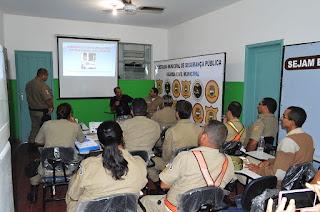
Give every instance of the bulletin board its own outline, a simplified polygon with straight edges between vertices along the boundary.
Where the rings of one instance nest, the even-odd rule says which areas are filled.
[[[281,97],[280,114],[282,115],[288,106],[298,106],[302,108],[306,111],[307,115],[306,121],[302,127],[304,131],[313,137],[315,148],[314,157],[320,157],[320,151],[319,128],[320,112],[319,113],[320,97],[320,42],[315,42],[311,43],[285,46],[284,49],[283,70],[282,89]],[[279,140],[285,137],[287,132],[279,126]]]
[[[226,53],[217,53],[219,54],[214,54],[184,58],[169,60],[155,62],[155,79],[156,87],[158,88],[160,97],[166,94],[172,95],[174,102],[174,108],[177,100],[185,100],[190,101],[193,107],[191,120],[200,125],[204,125],[208,120],[221,120],[223,105],[224,82],[225,74],[225,63]]]

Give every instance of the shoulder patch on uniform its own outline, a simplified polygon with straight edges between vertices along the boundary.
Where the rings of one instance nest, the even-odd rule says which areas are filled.
[[[258,131],[262,124],[262,122],[257,120],[257,121],[254,122],[253,131]]]
[[[49,91],[50,90],[45,90],[45,94],[50,94]]]
[[[169,170],[170,167],[168,163],[166,167],[162,172],[163,173],[164,173],[168,170]]]

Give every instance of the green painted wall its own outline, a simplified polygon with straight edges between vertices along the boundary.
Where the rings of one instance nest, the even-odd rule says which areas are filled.
[[[113,119],[113,115],[108,114],[104,113],[111,110],[109,105],[110,99],[90,99],[68,100],[59,100],[59,88],[58,79],[54,79],[55,108],[56,107],[63,102],[67,102],[71,104],[73,108],[73,116],[79,120],[79,122],[84,122],[87,126],[90,121],[100,121],[109,120]],[[17,85],[16,80],[8,80],[8,98],[9,102],[10,124],[10,130],[11,138],[19,138],[18,110],[17,97]],[[141,97],[146,97],[149,93],[150,88],[154,87],[154,80],[119,80],[119,84],[124,94],[128,94],[134,98]],[[227,106],[231,101],[237,101],[243,104],[243,94],[244,82],[225,82],[224,109],[223,115]]]
[[[84,122],[88,127],[88,123],[92,121],[98,121],[113,120],[113,115],[104,113],[111,110],[109,105],[110,99],[81,99],[73,100],[59,99],[59,88],[58,79],[54,79],[54,102],[55,108],[60,104],[66,102],[72,105],[73,111],[73,116],[79,120],[79,122]],[[10,116],[10,130],[11,138],[19,138],[18,108],[17,99],[17,85],[16,80],[9,80],[8,83],[9,108]],[[119,84],[124,94],[127,94],[134,98],[141,97],[145,98],[149,93],[150,88],[155,86],[153,80],[119,80]]]
[[[8,99],[9,105],[10,131],[10,138],[19,138],[19,125],[18,112],[17,93],[17,85],[16,80],[8,80]]]
[[[224,105],[223,114],[225,114],[226,108],[230,102],[235,101],[237,101],[241,103],[242,106],[243,104],[243,99],[244,83],[242,82],[225,82],[224,100]],[[242,114],[240,117],[240,120],[242,120]]]

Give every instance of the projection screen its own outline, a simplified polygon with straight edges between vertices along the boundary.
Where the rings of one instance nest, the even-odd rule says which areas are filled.
[[[59,36],[57,37],[58,47],[59,77],[59,94],[60,98],[102,98],[114,96],[113,90],[118,84],[118,41],[95,39],[63,37]]]

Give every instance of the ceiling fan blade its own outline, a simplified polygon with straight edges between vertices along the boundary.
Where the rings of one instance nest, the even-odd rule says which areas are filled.
[[[163,12],[164,8],[150,7],[139,7],[139,10],[142,11],[148,12],[148,11],[152,12],[156,12],[160,13]]]
[[[125,4],[132,4],[132,1],[130,0],[123,0],[121,1]]]
[[[112,13],[113,11],[113,9],[107,9],[105,10],[101,10],[104,12],[108,13]],[[121,9],[117,9],[117,12],[122,12],[125,10]]]

